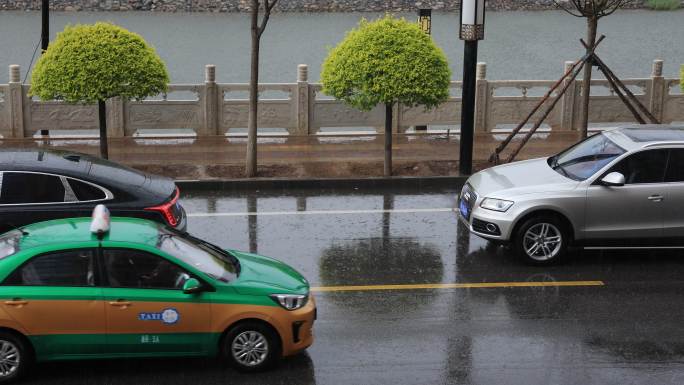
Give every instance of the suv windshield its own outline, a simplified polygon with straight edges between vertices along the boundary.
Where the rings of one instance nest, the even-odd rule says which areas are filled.
[[[574,180],[583,181],[589,178],[613,160],[626,152],[625,150],[616,144],[603,134],[598,134],[588,138],[581,142],[557,155],[548,159],[549,164],[554,170],[563,175]]]
[[[13,230],[0,236],[0,259],[3,259],[17,253],[20,250],[19,245],[21,239],[24,234],[19,230]]]
[[[157,247],[161,250],[169,254],[195,268],[213,278],[222,282],[229,282],[235,279],[239,273],[239,264],[236,258],[217,247],[206,242],[185,234],[173,232],[162,228],[160,232]]]

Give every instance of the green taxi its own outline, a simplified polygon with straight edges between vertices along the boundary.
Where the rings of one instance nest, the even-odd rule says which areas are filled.
[[[62,219],[38,223],[14,230],[0,236],[0,382],[11,381],[21,376],[34,361],[45,361],[100,358],[220,355],[239,370],[255,371],[269,367],[281,357],[295,354],[309,347],[313,341],[312,327],[316,316],[316,307],[306,279],[286,264],[267,257],[235,251],[225,251],[209,243],[151,221],[132,218],[110,218],[105,206],[97,206],[91,218]]]

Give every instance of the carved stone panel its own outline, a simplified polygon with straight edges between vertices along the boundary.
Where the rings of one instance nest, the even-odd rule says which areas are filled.
[[[592,98],[590,103],[589,112],[589,121],[596,123],[628,122],[636,121],[634,117],[627,107],[617,98]],[[648,101],[641,97],[637,98],[645,105],[648,105]]]
[[[684,95],[671,95],[666,98],[666,102],[664,104],[663,119],[663,123],[668,123],[676,121],[684,121]]]
[[[521,98],[517,99],[507,98],[495,98],[491,104],[488,117],[489,121],[488,125],[492,127],[503,123],[508,124],[519,123],[523,121],[539,102],[539,98]],[[545,122],[553,126],[559,124],[558,119],[558,106],[547,118]],[[544,111],[539,109],[533,116],[528,123],[534,123],[542,117]]]
[[[61,103],[47,102],[33,102],[31,108],[31,124],[30,126],[32,130],[49,129],[58,130],[81,129],[97,129],[98,125],[98,117],[96,105],[73,105]]]
[[[280,103],[260,103],[258,109],[258,125],[261,127],[274,128],[289,128],[295,126],[292,105],[288,102]],[[221,121],[222,129],[239,128],[247,127],[248,121],[249,107],[247,103],[223,103]]]
[[[449,101],[432,110],[427,110],[423,107],[413,107],[411,108],[402,106],[401,113],[401,126],[408,126],[420,124],[438,124],[442,125],[451,124],[456,124],[460,123],[460,111],[461,109],[460,102],[454,101]]]
[[[131,103],[129,106],[129,121],[127,125],[133,128],[199,128],[201,123],[200,116],[201,112],[198,104],[185,104],[177,103],[171,104],[170,102],[165,104],[137,103]]]
[[[384,125],[384,106],[379,106],[368,112],[360,111],[341,102],[318,102],[314,104],[313,118],[314,116],[314,125],[318,127],[332,127],[379,126]]]

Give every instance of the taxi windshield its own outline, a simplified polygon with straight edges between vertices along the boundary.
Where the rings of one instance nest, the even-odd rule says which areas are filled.
[[[157,247],[161,250],[186,263],[216,280],[227,283],[237,278],[239,271],[239,264],[236,258],[217,247],[211,244],[188,235],[162,229],[160,232]]]
[[[12,230],[0,236],[0,259],[3,259],[17,253],[20,249],[19,244],[21,239],[24,234],[21,230]]]

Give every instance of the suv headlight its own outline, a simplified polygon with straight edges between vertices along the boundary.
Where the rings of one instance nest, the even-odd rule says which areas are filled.
[[[305,306],[308,301],[308,295],[302,295],[280,294],[274,294],[269,297],[281,306],[287,310],[293,311],[301,308]]]
[[[515,203],[512,201],[510,201],[492,198],[486,198],[481,202],[480,207],[486,209],[501,212],[506,212]]]

